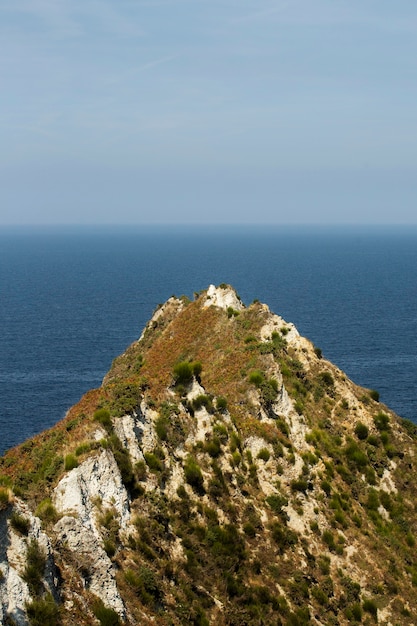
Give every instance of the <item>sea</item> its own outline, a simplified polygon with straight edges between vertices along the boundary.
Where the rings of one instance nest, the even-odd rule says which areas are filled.
[[[381,400],[401,416],[417,422],[417,226],[339,226],[177,225],[166,226],[0,227],[0,453],[51,426],[64,417],[68,409],[88,390],[99,386],[113,359],[137,339],[156,307],[172,295],[192,297],[211,284],[230,283],[246,305],[257,299],[268,304],[271,310],[291,322],[356,383],[379,391]]]

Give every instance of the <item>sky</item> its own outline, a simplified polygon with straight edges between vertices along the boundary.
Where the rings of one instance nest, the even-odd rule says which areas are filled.
[[[99,0],[1,0],[0,11],[0,224],[259,223],[365,223],[370,224],[417,223],[417,2],[411,0]]]

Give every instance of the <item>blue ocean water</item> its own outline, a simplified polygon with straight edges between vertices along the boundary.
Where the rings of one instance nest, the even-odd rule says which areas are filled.
[[[378,390],[382,400],[402,416],[417,421],[417,228],[222,227],[138,227],[128,228],[0,228],[0,452],[53,425],[90,388],[99,386],[113,359],[138,337],[157,305],[173,294],[190,296],[212,283],[231,283],[247,305],[255,298],[267,303],[274,312],[295,323],[301,333],[309,338],[357,383]]]

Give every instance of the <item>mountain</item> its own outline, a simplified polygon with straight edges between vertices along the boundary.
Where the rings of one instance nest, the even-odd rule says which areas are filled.
[[[416,625],[417,617],[416,492],[417,428],[378,402],[378,393],[356,385],[293,327],[257,300],[246,308],[230,285],[220,285],[196,294],[194,301],[173,297],[157,309],[138,341],[116,358],[101,387],[86,394],[55,427],[7,452],[0,463],[0,615],[3,625],[115,625],[336,625],[355,624]]]

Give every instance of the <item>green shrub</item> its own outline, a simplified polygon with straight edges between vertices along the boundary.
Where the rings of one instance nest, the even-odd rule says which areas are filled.
[[[303,403],[299,400],[297,400],[294,405],[294,408],[296,412],[301,416],[304,410],[304,406]]]
[[[224,445],[228,442],[229,435],[228,431],[224,424],[220,422],[216,422],[218,423],[215,423],[213,429],[213,433],[220,441],[222,445]]]
[[[377,511],[380,504],[379,496],[377,490],[373,488],[370,488],[368,493],[368,497],[366,502],[365,505],[368,511]]]
[[[379,431],[387,431],[390,429],[389,422],[389,416],[383,412],[379,412],[374,418],[374,422],[376,427]]]
[[[276,399],[278,391],[278,382],[274,379],[270,379],[269,380],[265,380],[259,385],[260,393],[263,401],[269,408]]]
[[[160,587],[158,579],[152,570],[145,566],[141,566],[137,572],[129,569],[125,572],[125,578],[128,583],[133,589],[136,594],[144,604],[156,608],[160,603],[162,599],[162,591]]]
[[[142,481],[146,480],[147,471],[146,470],[147,465],[146,465],[145,461],[140,460],[135,464],[134,468],[134,472],[135,476],[138,481]]]
[[[115,555],[116,551],[116,546],[113,540],[109,538],[105,538],[103,542],[103,546],[106,553],[109,558],[111,558]]]
[[[243,530],[245,534],[247,536],[252,538],[256,536],[256,530],[252,523],[248,522],[246,522],[243,526]]]
[[[155,428],[157,435],[161,441],[166,441],[168,438],[168,422],[166,418],[162,416],[160,416],[157,420],[155,424]]]
[[[403,418],[400,419],[402,425],[409,435],[413,438],[417,438],[417,424],[416,424],[410,420]]]
[[[331,491],[331,485],[328,481],[324,480],[323,480],[320,485],[322,489],[326,494],[328,496],[330,495]]]
[[[250,383],[255,385],[255,386],[259,387],[264,380],[264,374],[259,370],[254,370],[249,376],[249,381]]]
[[[78,445],[75,451],[75,454],[77,457],[89,452],[92,450],[97,448],[99,444],[97,441],[85,441]]]
[[[124,448],[121,442],[117,436],[114,434],[108,438],[108,445],[112,452],[120,472],[123,484],[130,491],[132,495],[135,495],[136,485],[136,480],[128,451]]]
[[[370,398],[377,402],[379,402],[379,399],[380,395],[378,391],[373,389],[371,389],[370,391],[369,389],[369,394]]]
[[[318,563],[320,570],[323,575],[329,575],[330,573],[330,558],[326,555],[322,555],[319,557],[319,561]]]
[[[298,542],[298,537],[296,533],[290,529],[279,522],[273,522],[270,527],[271,533],[272,538],[278,546],[281,553],[282,553],[288,548],[294,545]]]
[[[320,379],[323,384],[324,385],[329,388],[335,387],[334,386],[334,379],[331,373],[327,371],[320,373]]]
[[[192,381],[194,373],[193,370],[193,366],[191,362],[183,361],[176,364],[173,369],[174,380],[176,385],[188,385]]]
[[[226,410],[227,408],[227,401],[225,397],[221,396],[219,396],[216,401],[216,407],[218,411],[222,412]]]
[[[363,615],[361,605],[358,603],[354,603],[346,609],[345,614],[349,621],[360,622],[362,621],[362,617]]]
[[[346,483],[350,485],[353,481],[353,476],[351,472],[343,465],[337,465],[335,469],[336,469],[337,472]]]
[[[370,434],[367,440],[367,442],[368,444],[374,447],[378,447],[380,444],[380,440],[376,435]]]
[[[238,450],[235,450],[232,454],[232,463],[233,467],[237,467],[240,465],[241,461],[241,455]]]
[[[364,452],[359,448],[358,444],[352,441],[346,446],[345,453],[347,458],[351,469],[362,469],[368,465],[368,458],[365,452]]]
[[[394,503],[389,493],[383,490],[381,490],[377,493],[379,493],[379,498],[382,505],[388,512],[392,512],[394,508]]]
[[[200,394],[195,398],[193,399],[192,404],[194,410],[199,410],[203,405],[209,413],[213,413],[213,405],[211,400],[208,396],[204,394]]]
[[[383,430],[380,435],[380,439],[384,446],[386,447],[389,443],[389,433],[385,430]]]
[[[377,484],[376,474],[374,469],[373,468],[373,467],[368,466],[365,470],[365,477],[368,484],[373,486]]]
[[[26,604],[26,610],[30,626],[57,626],[61,623],[59,613],[59,609],[52,595],[49,593],[41,598],[35,599],[31,602]]]
[[[32,539],[27,548],[26,561],[26,565],[22,575],[23,580],[27,583],[32,594],[38,595],[42,588],[42,579],[46,563],[46,558],[36,539]]]
[[[334,518],[335,522],[341,525],[342,527],[347,528],[347,522],[345,517],[341,510],[337,510],[335,513]]]
[[[312,595],[317,601],[320,605],[325,606],[329,603],[329,599],[327,594],[319,587],[318,586],[314,586],[311,591]]]
[[[58,514],[50,498],[46,498],[39,504],[35,511],[35,515],[39,517],[41,520],[46,521],[55,522],[58,518]]]
[[[388,443],[389,444],[385,445],[385,451],[389,459],[390,458],[391,459],[398,455],[398,451],[392,444]],[[383,432],[381,435],[381,439],[382,438],[382,434],[384,434]]]
[[[242,444],[241,445],[241,440],[237,433],[236,432],[232,432],[230,438],[230,449],[232,453],[237,449],[241,450]]]
[[[319,359],[322,359],[322,351],[319,347],[315,346],[314,347],[314,351],[316,355]]]
[[[105,606],[101,599],[97,599],[94,603],[92,607],[93,612],[95,616],[99,621],[101,626],[119,626],[120,622],[120,619],[117,613],[112,609]]]
[[[304,479],[298,479],[291,481],[291,490],[295,492],[300,492],[304,493],[307,491],[308,487],[308,482]]]
[[[78,461],[75,455],[73,454],[69,454],[65,456],[64,463],[64,470],[69,471],[73,469],[78,467]]]
[[[371,599],[365,599],[363,602],[362,606],[364,611],[369,613],[375,618],[377,618],[377,611],[378,613],[377,605],[375,601]]]
[[[328,547],[330,551],[335,551],[336,547],[336,545],[335,540],[333,535],[330,530],[325,530],[323,533],[322,538],[324,542]]]
[[[204,447],[205,452],[206,452],[213,458],[217,458],[221,453],[221,445],[220,440],[216,437],[214,437],[209,440],[206,443]]]
[[[364,424],[362,422],[358,422],[355,427],[354,431],[359,440],[364,440],[368,437],[369,431],[368,427]]]
[[[0,486],[3,487],[11,488],[12,486],[12,482],[11,478],[3,474],[0,474]],[[25,443],[21,446],[24,447]]]
[[[199,381],[202,370],[202,363],[198,361],[192,363],[192,367],[193,373],[197,380]]]
[[[267,462],[270,458],[270,452],[268,448],[264,448],[260,449],[257,455],[257,458],[262,460],[265,462]]]
[[[140,403],[142,387],[138,384],[129,382],[119,382],[112,389],[112,401],[111,410],[113,415],[117,417],[121,417],[128,414],[132,414],[139,405]]]
[[[107,432],[111,433],[113,429],[110,413],[107,409],[102,408],[97,410],[96,410],[93,417],[95,421],[97,421],[104,427]]]
[[[6,509],[10,502],[10,493],[8,489],[4,487],[0,487],[0,512],[2,509]]]
[[[198,493],[204,492],[204,482],[202,473],[200,468],[196,460],[192,457],[188,456],[185,462],[184,469],[185,478],[187,483],[191,485]]]
[[[146,463],[151,471],[153,472],[157,472],[162,471],[163,467],[163,463],[161,461],[157,456],[157,455],[151,452],[146,452],[145,451],[144,456]]]
[[[13,510],[10,520],[10,523],[13,529],[25,536],[27,536],[30,528],[30,524],[29,519]]]
[[[320,534],[319,526],[317,521],[316,520],[312,520],[311,522],[310,520],[310,529],[314,532],[318,534]]]

